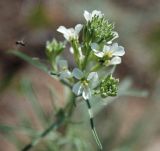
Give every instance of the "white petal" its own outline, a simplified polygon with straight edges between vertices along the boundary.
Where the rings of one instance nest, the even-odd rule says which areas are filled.
[[[93,50],[95,55],[101,58],[104,56],[104,53],[99,51],[99,49],[98,51],[99,47],[97,43],[92,43],[91,46],[92,51]]]
[[[69,28],[68,31],[69,38],[76,38],[78,36],[77,33],[76,33],[74,28]]]
[[[77,83],[73,85],[72,91],[77,95],[80,95],[82,92],[83,87],[81,86],[83,86],[81,82],[80,81],[78,82]]]
[[[70,39],[70,35],[68,34],[64,34],[66,35],[63,35],[66,40],[69,41]]]
[[[112,40],[111,40],[106,43],[108,44],[112,44]]]
[[[113,57],[110,62],[111,66],[112,65],[120,64],[121,62],[121,58],[119,57]]]
[[[60,79],[71,78],[72,76],[71,72],[68,70],[66,70],[60,73]]]
[[[69,50],[72,55],[74,52],[73,48],[71,46]]]
[[[96,52],[99,48],[99,45],[96,43],[91,43],[91,47],[93,51],[95,50]]]
[[[68,64],[66,60],[58,60],[58,64],[61,70],[68,68]]]
[[[77,24],[75,27],[75,34],[76,32],[77,36],[83,27],[83,25],[81,24]]]
[[[59,32],[63,34],[66,40],[69,40],[70,34],[69,36],[69,32],[67,28],[63,26],[61,26],[56,30]]]
[[[75,31],[75,29],[73,28],[69,28],[68,31],[70,33],[74,33]]]
[[[97,80],[98,79],[98,75],[97,72],[93,72],[89,73],[89,74],[87,78],[87,80]]]
[[[78,68],[74,68],[72,72],[72,74],[76,79],[80,79],[84,77],[84,76],[83,72],[79,69]]]
[[[112,51],[113,50],[117,49],[118,45],[118,43],[113,43],[111,47]]]
[[[83,98],[86,100],[88,99],[88,101],[91,97],[91,91],[89,87],[86,88],[85,87],[82,93]]]
[[[101,12],[102,11],[93,10],[92,13],[92,17],[97,16],[101,18],[103,15]]]
[[[97,72],[92,72],[88,75],[87,79],[89,82],[89,84],[91,88],[95,88],[97,85],[99,81],[98,78],[99,80]]]
[[[108,40],[107,44],[112,44],[112,41],[120,36],[118,34],[116,31],[113,31],[112,34],[113,34],[113,38],[109,41]]]
[[[61,26],[56,30],[59,32],[63,34],[68,34],[68,29],[66,27],[62,26]]]
[[[112,33],[114,37],[112,40],[113,40],[119,37],[119,36],[118,32],[114,31]]]
[[[109,50],[110,52],[110,46],[104,45],[103,50],[104,53],[108,52]]]
[[[85,10],[84,13],[84,17],[86,20],[87,21],[91,21],[92,17],[90,13],[89,12]]]
[[[67,28],[63,26],[61,26],[56,30],[59,32],[63,34],[66,34],[67,30]]]
[[[104,55],[104,53],[102,52],[95,52],[94,54],[98,57],[102,58]]]
[[[113,55],[116,56],[123,56],[125,54],[124,47],[120,46],[118,46],[115,50],[114,52],[113,50]]]

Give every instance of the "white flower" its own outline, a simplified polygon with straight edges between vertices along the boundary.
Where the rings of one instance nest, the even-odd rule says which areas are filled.
[[[121,58],[119,58],[125,54],[124,47],[120,46],[118,46],[118,43],[115,43],[109,46],[105,45],[104,46],[102,51],[97,50],[99,49],[99,48],[98,44],[94,43],[93,44],[92,42],[91,47],[95,55],[100,58],[104,58],[109,59],[105,61],[109,61],[108,65],[113,65],[120,64],[121,62]]]
[[[56,30],[61,33],[62,33],[65,39],[69,41],[72,39],[78,39],[79,35],[79,33],[81,30],[83,26],[82,24],[78,24],[74,27],[76,28],[67,28],[63,26],[61,26]]]
[[[58,63],[59,68],[60,72],[59,71],[60,75],[60,79],[71,78],[72,76],[71,72],[68,70],[68,64],[66,60],[59,60]]]
[[[97,17],[101,18],[105,15],[100,12],[102,11],[93,10],[92,13],[89,13],[89,12],[85,10],[84,12],[84,16],[87,22],[90,21],[91,21],[94,16],[99,16]]]
[[[80,69],[76,68],[72,71],[72,74],[75,78],[79,80],[78,82],[73,85],[72,91],[77,95],[82,95],[85,100],[88,99],[90,99],[92,94],[92,89],[93,89],[97,86],[98,82],[98,74],[95,72],[88,73],[90,74],[88,75],[86,79],[85,75]]]

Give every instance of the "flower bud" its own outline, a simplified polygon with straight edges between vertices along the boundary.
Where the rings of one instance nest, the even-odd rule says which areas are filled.
[[[50,42],[51,41],[47,41],[46,46],[46,51],[49,53],[53,53],[57,55],[60,53],[61,53],[61,52],[65,47],[64,43],[60,42],[57,42],[56,39],[54,39]]]
[[[119,80],[112,77],[112,75],[107,76],[105,79],[104,78],[101,82],[100,85],[100,93],[103,98],[104,98],[108,96],[116,96],[117,95],[118,87]]]
[[[87,23],[88,35],[92,36],[90,38],[92,42],[96,42],[99,43],[103,42],[105,43],[109,42],[113,39],[115,38],[115,34],[114,34],[115,32],[113,31],[114,27],[114,25],[108,22],[103,16],[101,17],[95,15],[90,22]]]

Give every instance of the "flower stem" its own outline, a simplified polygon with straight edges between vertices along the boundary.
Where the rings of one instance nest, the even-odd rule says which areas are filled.
[[[89,56],[90,55],[89,44],[85,44],[87,45],[84,45],[84,49],[86,52],[84,60],[82,65],[82,69],[83,71],[86,67]]]
[[[71,89],[72,87],[72,85],[67,81],[63,79],[60,79],[61,83],[62,83]],[[49,75],[55,76],[59,77],[60,76],[59,73],[54,72],[50,71],[52,72],[49,72]]]
[[[71,43],[72,46],[74,51],[74,55],[75,61],[80,68],[79,56],[80,58],[79,52],[78,48],[79,50],[78,46],[79,48],[79,42],[75,40],[72,40]]]
[[[88,112],[90,117],[90,123],[93,135],[98,146],[99,146],[100,150],[104,149],[103,148],[98,136],[94,125],[93,114],[91,109],[91,105],[88,99],[86,100],[85,100],[88,108]]]
[[[111,70],[110,72],[111,76],[114,72],[116,68],[116,65],[114,65]]]
[[[91,70],[91,72],[97,71],[100,67],[101,69],[101,65],[99,63],[94,66],[93,67]]]

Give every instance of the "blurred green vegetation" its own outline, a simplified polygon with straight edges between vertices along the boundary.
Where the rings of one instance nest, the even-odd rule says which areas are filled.
[[[156,73],[159,73],[160,71],[160,65],[159,67],[160,63],[160,58],[159,60],[160,56],[160,29],[159,25],[156,25],[155,29],[154,27],[153,27],[148,35],[147,34],[146,40],[146,44],[148,44],[150,53],[153,55],[153,59],[154,57],[152,64],[153,62],[153,66],[154,68]]]
[[[44,6],[45,5],[39,4],[34,7],[32,9],[28,17],[27,18],[28,24],[33,28],[37,28],[35,29],[43,27],[48,27],[52,25],[53,23],[51,25],[51,21],[48,19]]]

